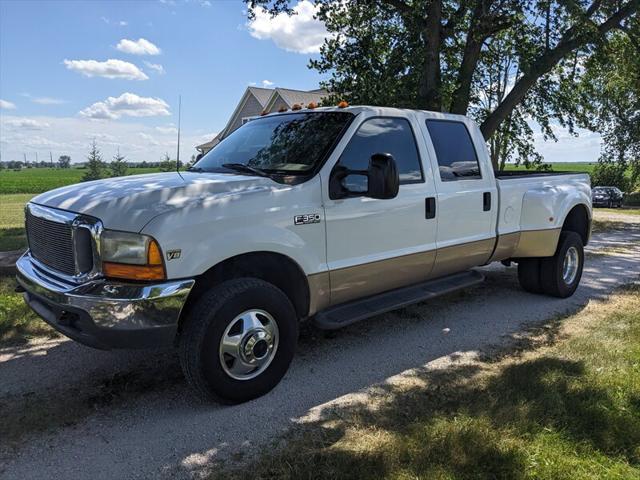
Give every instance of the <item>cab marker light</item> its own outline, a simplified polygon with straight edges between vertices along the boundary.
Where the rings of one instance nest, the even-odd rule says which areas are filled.
[[[344,100],[343,100],[339,102],[337,106],[339,107],[337,108],[346,108],[350,105]]]

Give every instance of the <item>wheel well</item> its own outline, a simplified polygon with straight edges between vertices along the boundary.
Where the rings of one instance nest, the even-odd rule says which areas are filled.
[[[589,239],[590,227],[590,222],[587,209],[584,205],[580,204],[573,207],[566,217],[561,231],[572,231],[578,233],[581,237],[584,245],[587,245]]]
[[[227,280],[244,277],[258,278],[274,285],[284,292],[293,304],[299,318],[305,317],[309,310],[310,295],[307,278],[303,271],[297,263],[285,255],[269,252],[253,252],[229,258],[214,266],[198,277],[188,299],[186,310],[199,297],[201,293]]]

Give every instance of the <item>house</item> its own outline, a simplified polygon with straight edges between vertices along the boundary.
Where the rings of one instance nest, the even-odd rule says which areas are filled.
[[[262,88],[250,86],[245,91],[224,129],[210,141],[195,147],[201,154],[205,154],[225,137],[255,116],[259,115],[263,112],[272,113],[284,109],[290,109],[297,104],[304,107],[313,102],[319,104],[329,93],[323,89],[318,89],[307,91],[279,88]]]

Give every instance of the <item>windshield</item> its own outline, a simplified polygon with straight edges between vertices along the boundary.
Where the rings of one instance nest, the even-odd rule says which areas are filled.
[[[322,161],[328,150],[354,116],[348,112],[315,112],[313,113],[300,113],[261,117],[246,123],[218,144],[193,166],[193,170],[210,171],[243,171],[250,174],[249,169],[240,169],[243,165],[267,172],[288,174],[307,173]]]

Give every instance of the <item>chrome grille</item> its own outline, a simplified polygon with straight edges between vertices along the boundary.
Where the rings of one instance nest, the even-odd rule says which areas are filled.
[[[33,215],[27,208],[26,217],[26,228],[28,241],[30,250],[33,257],[47,266],[68,275],[76,275],[76,269],[74,256],[73,231],[71,224],[67,223],[61,223]]]

